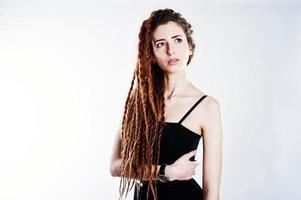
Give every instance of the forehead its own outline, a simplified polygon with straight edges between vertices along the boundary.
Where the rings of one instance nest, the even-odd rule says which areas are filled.
[[[181,26],[176,23],[176,22],[171,21],[165,24],[159,25],[154,31],[152,35],[152,39],[155,40],[162,39],[166,39],[171,37],[175,35],[185,35],[184,31]]]

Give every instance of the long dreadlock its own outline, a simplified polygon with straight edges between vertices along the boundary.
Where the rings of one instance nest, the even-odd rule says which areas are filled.
[[[149,186],[147,192],[147,200],[149,195],[150,189],[155,199],[157,200],[157,193],[155,177],[157,172],[152,170],[152,165],[159,163],[160,142],[165,122],[164,112],[165,104],[164,93],[165,89],[164,80],[164,71],[154,62],[154,54],[152,48],[152,34],[157,26],[172,21],[177,22],[183,29],[193,53],[195,46],[191,36],[192,33],[191,26],[182,16],[171,9],[161,9],[153,11],[148,19],[144,20],[140,29],[138,48],[138,57],[136,66],[131,84],[125,104],[121,133],[122,137],[121,146],[122,165],[121,166],[121,177],[119,191],[121,200],[124,195],[126,197],[128,193],[132,188],[134,184],[138,184],[146,177],[149,182]],[[193,56],[193,54],[189,57],[188,64],[189,64]],[[138,83],[134,89],[135,79]]]

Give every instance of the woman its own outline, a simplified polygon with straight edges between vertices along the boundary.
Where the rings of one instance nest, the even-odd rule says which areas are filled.
[[[195,45],[191,36],[192,32],[190,24],[179,14],[170,9],[152,11],[149,18],[144,21],[139,32],[138,60],[126,103],[122,121],[116,139],[113,151],[110,169],[112,176],[120,176],[120,199],[128,193],[135,184],[134,200],[152,199],[159,200],[177,199],[202,200],[218,200],[219,196],[222,162],[222,135],[221,114],[219,102],[214,98],[205,94],[190,82],[186,76],[186,70],[194,54]],[[203,136],[203,188],[201,188],[193,178],[198,162],[194,160],[199,141]]]

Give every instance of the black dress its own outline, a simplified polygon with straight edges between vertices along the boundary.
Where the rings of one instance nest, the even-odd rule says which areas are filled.
[[[162,136],[161,141],[160,155],[159,164],[172,164],[180,157],[184,154],[197,149],[201,136],[187,128],[181,124],[183,121],[191,112],[207,95],[204,95],[197,101],[183,117],[179,122],[166,122],[166,126],[164,128]],[[177,180],[164,183],[156,180],[157,186],[158,200],[203,200],[203,190],[197,182],[193,179],[183,181]],[[146,200],[146,197],[148,185],[148,181],[144,181],[139,185],[135,186],[134,196],[134,200]],[[154,200],[150,189],[149,194],[149,200]],[[195,160],[195,155],[189,159],[191,160]]]

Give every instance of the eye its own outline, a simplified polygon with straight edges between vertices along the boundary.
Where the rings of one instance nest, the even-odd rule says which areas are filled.
[[[164,46],[164,42],[160,42],[156,44],[156,47],[159,48],[163,46]]]
[[[181,43],[182,41],[182,39],[178,38],[175,39],[176,43]]]

